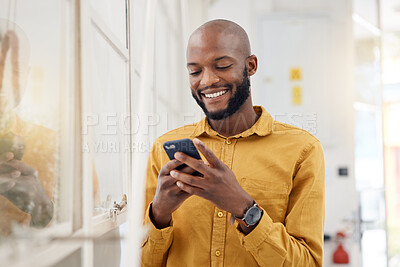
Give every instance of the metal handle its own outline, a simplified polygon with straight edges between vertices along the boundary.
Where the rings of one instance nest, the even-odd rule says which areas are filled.
[[[112,207],[109,212],[110,213],[110,217],[114,223],[116,220],[117,215],[127,206],[127,197],[125,193],[122,198],[122,201],[118,203],[115,200]]]

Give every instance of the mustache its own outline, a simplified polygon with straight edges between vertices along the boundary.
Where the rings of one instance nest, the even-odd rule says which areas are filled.
[[[222,85],[216,85],[206,86],[197,90],[198,95],[199,94],[203,92],[204,90],[211,89],[215,89],[219,88],[224,87],[228,88],[230,90],[234,87],[230,84],[224,84]]]

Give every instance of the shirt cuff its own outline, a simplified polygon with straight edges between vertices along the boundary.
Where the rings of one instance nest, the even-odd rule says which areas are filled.
[[[150,218],[150,212],[151,202],[147,207],[144,220],[144,224],[149,227],[150,227],[148,238],[149,238],[155,242],[159,241],[168,240],[171,236],[173,232],[173,221],[171,218],[170,226],[160,229],[156,228]]]
[[[247,251],[253,251],[257,250],[260,245],[267,239],[269,235],[273,225],[273,221],[272,220],[269,216],[264,209],[260,208],[263,210],[263,214],[261,219],[258,224],[250,233],[246,235],[240,231],[240,227],[237,222],[235,222],[236,230],[238,234],[241,245],[245,247]]]

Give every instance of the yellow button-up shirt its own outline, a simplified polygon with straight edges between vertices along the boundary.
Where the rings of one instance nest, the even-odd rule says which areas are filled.
[[[151,227],[142,249],[142,266],[274,266],[322,266],[323,258],[324,194],[325,176],[323,151],[319,141],[309,133],[301,129],[275,121],[262,107],[254,107],[260,117],[251,128],[240,134],[225,138],[212,129],[205,118],[198,123],[176,129],[158,138],[154,144],[149,156],[147,173],[145,222]],[[210,202],[197,196],[191,196],[173,213],[170,226],[160,230],[154,227],[149,217],[149,207],[155,193],[159,171],[169,160],[162,147],[165,141],[194,137],[198,138],[208,146],[224,164],[232,170],[240,184],[263,209],[263,216],[254,230],[246,236],[239,230],[237,222],[230,226],[230,213],[219,209]]]

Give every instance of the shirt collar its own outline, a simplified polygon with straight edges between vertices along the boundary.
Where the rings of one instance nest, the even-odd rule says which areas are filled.
[[[260,106],[254,106],[254,111],[260,116],[254,125],[250,128],[243,132],[232,137],[232,138],[247,137],[251,135],[256,134],[259,136],[264,136],[269,135],[272,131],[273,118],[265,109],[264,107]],[[207,134],[210,136],[222,136],[217,133],[210,125],[206,117],[204,117],[196,126],[194,130],[192,136],[197,137],[203,134]]]

